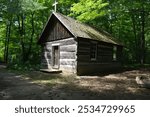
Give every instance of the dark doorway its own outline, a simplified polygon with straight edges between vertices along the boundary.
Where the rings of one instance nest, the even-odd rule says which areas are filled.
[[[53,50],[52,53],[52,64],[54,69],[58,69],[59,67],[59,46],[53,46],[52,49]]]

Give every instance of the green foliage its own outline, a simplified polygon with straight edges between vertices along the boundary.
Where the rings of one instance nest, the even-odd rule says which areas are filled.
[[[0,61],[3,61],[4,51],[4,46],[2,45],[4,45],[5,31],[5,26],[1,21],[0,23]]]
[[[64,14],[65,15],[69,15],[71,13],[71,9],[70,9],[74,3],[78,3],[80,1],[78,0],[58,0],[58,11]]]
[[[77,19],[83,22],[88,22],[93,20],[99,17],[106,15],[106,10],[104,10],[104,7],[108,6],[108,3],[105,3],[101,0],[80,0],[80,2],[76,3],[74,3],[72,9],[71,7],[71,11],[74,13],[70,14],[76,16]]]
[[[42,5],[42,3],[40,3],[34,0],[15,0],[9,1],[11,0],[4,1],[0,0],[3,2],[0,5],[2,17],[3,19],[1,23],[0,21],[0,24],[4,24],[3,25],[0,29],[0,46],[1,46],[0,50],[1,54],[0,55],[0,59],[4,61],[4,53],[6,53],[5,49],[8,47],[8,57],[7,55],[9,66],[15,66],[22,65],[23,67],[26,63],[34,65],[32,64],[36,64],[40,62],[39,51],[40,53],[40,47],[37,46],[37,38],[38,38],[41,31],[44,23],[42,14],[40,13],[42,12],[47,10],[47,7]],[[5,28],[8,27],[10,28],[10,33],[9,30]],[[35,57],[39,58],[35,60],[34,57]],[[23,62],[23,59],[27,59],[25,60]],[[23,49],[24,46],[24,51]],[[29,66],[31,65],[26,65]],[[8,23],[9,21],[9,25]],[[5,44],[6,42],[6,46]]]
[[[124,48],[124,63],[140,63],[139,58],[140,60],[141,52],[145,57],[145,63],[150,63],[150,6],[150,0],[134,0],[130,1],[124,0],[58,0],[57,11],[62,13],[65,15],[69,15],[81,21],[89,24],[95,27],[100,30],[105,30],[112,34],[115,37],[124,43],[125,47]],[[10,67],[14,69],[22,69],[27,70],[25,69],[39,68],[40,62],[40,48],[37,44],[37,40],[45,25],[50,14],[54,8],[52,5],[54,2],[54,0],[0,0],[0,61],[4,61],[4,55],[6,47],[8,47],[8,62]],[[143,48],[141,44],[145,40]],[[144,26],[142,24],[144,20]],[[143,10],[144,12],[144,17],[143,14]],[[144,31],[141,30],[144,29]]]
[[[39,10],[43,10],[47,8],[48,7],[44,7],[41,3],[36,2],[32,0],[21,0],[21,3],[22,11],[27,12],[28,11],[29,12],[33,12]]]

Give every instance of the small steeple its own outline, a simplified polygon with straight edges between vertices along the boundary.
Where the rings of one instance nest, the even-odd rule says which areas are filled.
[[[55,13],[57,10],[57,4],[58,4],[57,0],[55,0],[54,5],[53,3],[54,9]]]

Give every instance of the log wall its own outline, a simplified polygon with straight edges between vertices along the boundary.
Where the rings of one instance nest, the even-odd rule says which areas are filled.
[[[117,61],[113,61],[113,47],[114,45],[101,42],[97,42],[97,59],[93,61],[90,57],[91,47],[91,40],[85,39],[86,40],[78,39],[77,41],[73,38],[69,38],[67,39],[60,40],[49,42],[47,42],[44,47],[43,45],[42,62],[42,68],[48,69],[52,69],[52,46],[60,45],[59,46],[60,52],[59,69],[63,71],[64,72],[69,72],[76,73],[79,75],[84,75],[103,72],[106,71],[112,71],[120,69],[121,65],[121,59],[122,47],[118,46],[117,49]]]
[[[85,62],[94,63],[92,62],[101,63],[107,63],[112,62],[113,58],[113,46],[112,44],[108,44],[100,42],[98,42],[94,41],[97,43],[97,56],[95,61],[91,61],[90,56],[91,48],[91,44],[93,41],[86,39],[87,40],[83,39],[79,39],[78,42],[78,52],[77,50],[78,60],[77,58],[78,62]]]
[[[71,72],[76,73],[76,56],[77,46],[77,42],[73,39],[75,38],[70,38],[66,39],[60,40],[49,42],[47,42],[43,48],[42,57],[42,63],[41,65],[42,69],[51,69],[53,68],[52,63],[52,46],[54,46],[58,45],[60,50],[59,49],[60,53],[59,65],[59,69],[65,72]]]
[[[121,58],[122,48],[118,46],[117,47],[117,61],[113,61],[113,48],[114,46],[115,45],[102,42],[94,42],[97,43],[97,55],[96,60],[91,60],[90,56],[91,48],[91,43],[93,43],[93,41],[86,39],[78,39],[78,45],[77,58],[77,74],[80,75],[92,74],[98,72],[111,71],[115,70],[120,69],[121,65]]]
[[[113,72],[120,71],[122,66],[120,62],[116,62],[106,63],[89,63],[91,64],[87,63],[83,63],[79,62],[76,64],[78,65],[77,69],[78,67],[77,71],[77,75],[90,75],[104,73],[109,73]]]

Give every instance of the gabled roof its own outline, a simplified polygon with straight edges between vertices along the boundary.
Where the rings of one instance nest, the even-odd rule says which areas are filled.
[[[109,43],[117,45],[122,45],[122,44],[116,41],[115,38],[112,37],[109,33],[102,31],[98,31],[94,28],[91,27],[76,20],[74,20],[74,19],[67,16],[63,15],[59,13],[53,12],[47,23],[47,24],[42,33],[40,37],[39,42],[40,44],[41,38],[43,35],[44,37],[44,33],[47,28],[48,28],[47,26],[53,14],[65,27],[74,37],[79,38],[79,37],[93,40],[96,40]]]

